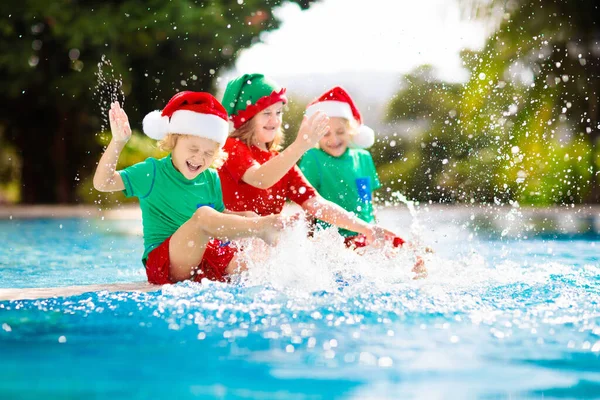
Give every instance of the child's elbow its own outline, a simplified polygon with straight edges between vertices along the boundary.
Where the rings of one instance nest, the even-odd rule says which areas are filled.
[[[107,190],[107,186],[105,182],[103,182],[95,177],[94,176],[93,183],[93,188],[98,191],[102,192],[106,192]]]

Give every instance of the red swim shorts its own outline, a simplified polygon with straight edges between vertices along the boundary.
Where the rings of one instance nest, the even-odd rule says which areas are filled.
[[[210,280],[226,282],[228,276],[225,270],[233,258],[237,251],[236,247],[228,243],[224,243],[217,239],[211,239],[207,244],[203,257],[194,276],[193,280],[199,282],[202,278],[206,278]],[[169,276],[170,261],[169,254],[169,244],[171,237],[169,237],[160,245],[149,253],[146,263],[146,271],[149,283],[162,285],[172,283]]]
[[[345,237],[345,243],[346,247],[362,248],[366,246],[366,236],[361,234],[360,235]],[[398,237],[394,237],[393,242],[393,247],[400,247],[406,242],[402,238]]]

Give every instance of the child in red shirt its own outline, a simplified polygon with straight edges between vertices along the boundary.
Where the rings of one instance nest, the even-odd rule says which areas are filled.
[[[228,159],[218,171],[221,181],[225,208],[234,211],[253,211],[262,216],[280,212],[288,198],[297,203],[309,214],[331,224],[365,235],[367,243],[380,242],[386,239],[392,240],[395,234],[381,227],[363,221],[333,202],[326,200],[318,194],[295,165],[305,152],[316,145],[320,139],[329,129],[327,116],[321,112],[316,112],[309,118],[305,118],[295,141],[281,153],[278,152],[282,138],[282,110],[286,102],[285,89],[260,74],[246,74],[229,82],[225,91],[222,103],[229,115],[235,129],[229,136],[223,149],[228,153]]]

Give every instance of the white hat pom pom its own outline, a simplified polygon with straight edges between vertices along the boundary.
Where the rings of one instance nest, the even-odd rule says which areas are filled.
[[[143,132],[152,139],[159,140],[163,139],[167,134],[169,130],[169,116],[162,116],[161,111],[152,111],[144,117],[143,122]]]
[[[365,125],[361,125],[358,129],[356,133],[352,138],[352,143],[354,147],[359,148],[365,149],[370,147],[374,144],[375,140],[375,135],[373,129]]]

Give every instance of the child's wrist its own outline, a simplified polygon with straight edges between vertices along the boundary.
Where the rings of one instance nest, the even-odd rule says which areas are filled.
[[[120,140],[116,139],[113,137],[111,140],[111,142],[118,146],[124,147],[127,144],[128,140],[129,139],[124,139]]]
[[[303,138],[300,133],[294,142],[297,147],[298,150],[302,153],[306,152],[308,149],[312,148],[312,145],[308,139]]]

